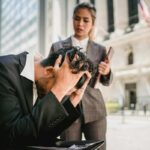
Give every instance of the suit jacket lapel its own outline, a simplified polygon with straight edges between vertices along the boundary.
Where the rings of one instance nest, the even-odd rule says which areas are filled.
[[[67,39],[63,41],[62,46],[64,48],[72,47],[72,41],[70,36],[68,39],[67,37]]]
[[[89,40],[88,42],[87,51],[87,56],[91,61],[92,59],[92,61],[94,65],[94,67],[98,68],[97,67],[98,63],[99,64],[101,53],[98,47],[97,48],[97,44],[96,46],[94,42]]]
[[[28,108],[28,111],[31,112],[33,104],[33,82],[29,80],[22,76],[21,75],[21,80],[24,93],[25,98],[26,100],[26,104]]]
[[[86,54],[87,52],[87,56],[91,56],[92,55],[93,43],[93,42],[89,40],[88,42],[87,49]]]

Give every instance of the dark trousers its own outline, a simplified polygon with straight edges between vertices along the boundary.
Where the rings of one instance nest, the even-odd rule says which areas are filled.
[[[107,124],[106,122],[106,118],[104,118],[100,120],[88,123],[85,124],[83,119],[81,118],[77,120],[66,130],[65,130],[61,136],[62,139],[66,141],[82,140],[82,133],[83,133],[86,140],[104,140],[105,142],[105,144],[98,150],[106,150],[106,128]]]

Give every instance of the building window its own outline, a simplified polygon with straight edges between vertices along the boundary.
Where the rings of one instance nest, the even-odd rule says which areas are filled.
[[[130,27],[134,27],[135,24],[138,23],[139,19],[138,18],[138,0],[128,0],[128,6],[129,10],[128,8],[129,21],[129,25]]]
[[[95,0],[90,0],[90,1],[94,6],[95,4]]]
[[[114,11],[113,4],[113,0],[107,0],[107,5],[108,15],[107,19],[108,17],[108,32],[113,32],[114,30]]]
[[[76,4],[79,4],[80,0],[76,0]]]
[[[133,52],[130,52],[128,56],[128,65],[130,65],[134,63],[133,56]]]
[[[137,88],[135,87],[137,87],[136,83],[126,83],[125,86],[126,100],[126,106],[130,109],[135,110],[136,109],[137,97],[137,92],[136,94]]]
[[[16,53],[17,51],[17,53],[26,49],[31,49],[34,45],[38,46],[38,22],[38,1],[36,0],[28,1],[24,0],[20,1],[10,0],[2,0],[4,1],[0,1],[1,6],[1,16],[2,16],[1,20],[1,24],[0,28],[1,32],[1,38],[0,42],[1,48],[1,54]],[[11,14],[10,12],[11,10]]]

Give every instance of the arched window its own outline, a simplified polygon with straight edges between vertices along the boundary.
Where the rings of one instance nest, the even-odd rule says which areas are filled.
[[[130,52],[128,56],[128,65],[130,65],[134,63],[133,54],[133,52]]]

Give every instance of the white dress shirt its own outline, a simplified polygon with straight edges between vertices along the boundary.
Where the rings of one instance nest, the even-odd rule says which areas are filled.
[[[89,38],[86,38],[82,40],[79,40],[73,36],[71,36],[72,44],[74,46],[78,46],[82,48],[80,51],[84,53],[86,53],[87,49],[87,45],[88,45]]]
[[[26,62],[25,66],[20,75],[32,81],[33,83],[33,105],[34,105],[38,96],[37,92],[36,83],[35,85],[34,70],[34,54],[32,53],[28,53],[27,55]]]

